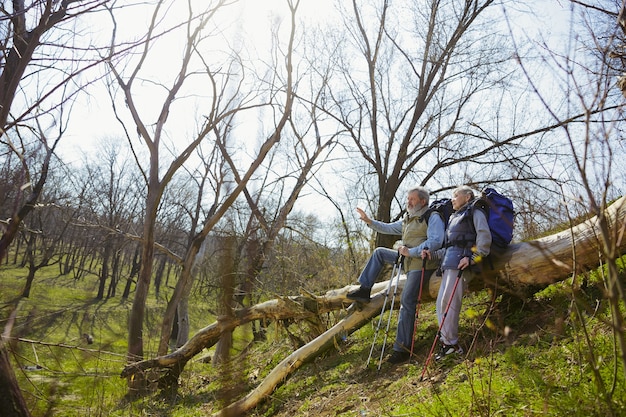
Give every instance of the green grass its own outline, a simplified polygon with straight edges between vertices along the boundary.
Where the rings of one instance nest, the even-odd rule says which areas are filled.
[[[424,381],[419,379],[437,329],[433,303],[422,305],[415,347],[416,361],[395,367],[384,363],[377,369],[388,314],[383,319],[369,366],[366,365],[378,319],[351,334],[334,349],[303,365],[249,415],[254,416],[560,416],[576,417],[626,415],[626,384],[623,366],[618,358],[607,301],[603,301],[598,276],[592,276],[585,291],[572,291],[571,280],[550,286],[525,303],[510,302],[501,296],[493,307],[487,291],[467,295],[464,300],[460,331],[467,354],[460,358],[430,363]],[[126,381],[119,376],[125,364],[127,323],[132,300],[94,300],[96,282],[92,276],[77,281],[67,277],[57,277],[55,269],[51,268],[37,276],[30,299],[23,300],[10,345],[16,375],[34,416],[207,416],[249,392],[281,361],[294,350],[282,327],[270,326],[267,341],[250,344],[248,328],[235,332],[234,360],[227,365],[217,367],[199,360],[206,352],[186,364],[177,391],[164,393],[159,391],[131,400],[126,397]],[[157,300],[152,293],[146,308],[145,357],[152,357],[156,349],[160,320],[166,304],[166,293]],[[7,302],[20,295],[25,270],[0,269],[0,289],[3,317],[8,315]],[[202,297],[192,301],[192,333],[212,323],[211,308]],[[388,353],[394,338],[397,313],[393,312],[386,348]],[[81,336],[85,332],[94,336],[94,344],[88,344]],[[575,294],[580,315],[576,313],[572,299]],[[300,323],[289,326],[290,332],[297,332]],[[583,330],[588,333],[591,345],[587,343]]]

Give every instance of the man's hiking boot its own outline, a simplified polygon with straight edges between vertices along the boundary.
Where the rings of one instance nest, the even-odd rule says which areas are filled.
[[[393,351],[393,353],[388,357],[387,362],[391,364],[400,364],[406,362],[410,359],[410,354],[409,352],[401,351]]]
[[[369,303],[370,301],[370,295],[371,289],[369,288],[365,288],[361,286],[359,289],[352,291],[347,293],[347,298],[352,300],[365,303]]]
[[[436,354],[435,359],[437,361],[454,354],[462,354],[463,350],[461,346],[457,344],[453,345],[449,345],[443,344],[441,347],[440,351]]]

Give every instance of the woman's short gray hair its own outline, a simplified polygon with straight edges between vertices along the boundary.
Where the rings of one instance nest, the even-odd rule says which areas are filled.
[[[421,186],[415,186],[408,191],[408,194],[415,193],[417,193],[418,197],[421,200],[425,200],[427,206],[429,203],[430,192],[425,187]]]
[[[454,189],[453,194],[454,195],[462,194],[464,195],[468,195],[470,196],[470,200],[473,200],[475,197],[474,191],[470,187],[466,185],[462,185]]]

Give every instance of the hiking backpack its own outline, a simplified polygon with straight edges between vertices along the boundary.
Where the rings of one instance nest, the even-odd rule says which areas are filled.
[[[489,187],[484,189],[480,198],[476,199],[473,205],[483,210],[487,218],[488,224],[492,237],[492,248],[498,249],[502,250],[508,246],[512,240],[513,235],[514,219],[515,214],[512,200],[496,191],[495,189]]]
[[[444,225],[444,229],[447,229],[449,217],[454,212],[450,198],[443,198],[434,201],[430,203],[429,207],[424,214],[420,217],[419,222],[426,220],[427,224],[430,216],[433,212],[437,212],[441,215]]]
[[[501,250],[506,248],[512,240],[514,221],[514,209],[512,200],[496,191],[495,189],[488,187],[483,190],[481,196],[475,199],[472,205],[482,210],[485,214],[492,237],[492,249]],[[442,198],[432,202],[426,212],[420,217],[420,221],[428,220],[433,212],[438,212],[441,216],[443,220],[445,229],[447,229],[449,217],[454,212],[450,198]]]

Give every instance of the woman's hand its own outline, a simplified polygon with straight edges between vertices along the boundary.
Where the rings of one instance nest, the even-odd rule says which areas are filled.
[[[459,270],[463,270],[467,268],[471,263],[471,258],[469,257],[463,257],[459,262],[458,268]]]

